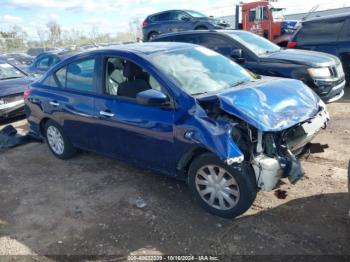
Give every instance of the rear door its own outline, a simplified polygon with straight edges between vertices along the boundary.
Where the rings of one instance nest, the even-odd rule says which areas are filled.
[[[169,32],[176,32],[180,31],[189,30],[193,29],[193,25],[191,19],[191,18],[186,12],[180,11],[171,11],[169,17]]]
[[[159,14],[153,17],[155,26],[153,28],[154,30],[159,32],[160,34],[169,32],[169,28],[171,24],[170,17],[170,12],[164,12]]]
[[[96,146],[96,134],[95,121],[96,117],[94,107],[94,96],[96,93],[96,71],[98,60],[94,56],[73,62],[65,66],[58,70],[44,82],[47,85],[57,85],[51,89],[44,97],[43,106],[46,113],[50,114],[52,118],[62,126],[66,134],[75,147],[94,151]]]

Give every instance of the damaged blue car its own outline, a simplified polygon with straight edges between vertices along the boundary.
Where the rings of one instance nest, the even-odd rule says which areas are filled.
[[[229,59],[204,47],[181,43],[146,43],[112,47],[84,52],[60,62],[46,73],[42,79],[32,84],[25,94],[25,108],[31,130],[46,139],[48,145],[53,154],[60,159],[69,159],[80,149],[96,152],[187,181],[195,197],[207,211],[222,217],[234,217],[243,213],[252,205],[258,190],[268,191],[273,189],[281,178],[288,177],[291,183],[297,182],[304,173],[296,156],[322,128],[326,127],[329,117],[325,105],[313,91],[298,80],[274,78],[257,78]]]

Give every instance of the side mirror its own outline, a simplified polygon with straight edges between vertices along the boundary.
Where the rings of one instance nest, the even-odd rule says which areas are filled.
[[[238,63],[243,63],[245,60],[243,56],[243,52],[242,49],[236,49],[232,50],[232,51],[230,55],[230,57],[236,61]]]
[[[169,102],[169,98],[163,93],[157,90],[151,89],[137,93],[136,97],[136,101],[140,104],[145,105],[156,105],[161,106],[166,104]]]
[[[190,17],[186,16],[183,16],[182,15],[181,20],[186,22],[191,20]]]

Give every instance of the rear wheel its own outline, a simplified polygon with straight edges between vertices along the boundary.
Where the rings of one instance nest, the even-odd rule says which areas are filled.
[[[156,38],[159,34],[158,32],[151,32],[148,37],[149,42],[150,41]]]
[[[45,135],[46,141],[51,151],[57,158],[62,159],[68,159],[72,157],[76,152],[76,150],[68,139],[65,135],[61,127],[55,122],[51,120],[48,120],[45,126]]]
[[[231,218],[241,215],[251,206],[255,199],[257,190],[254,174],[249,166],[242,165],[242,167],[229,166],[224,163],[213,154],[211,153],[206,153],[196,158],[191,165],[189,171],[189,185],[191,190],[204,209],[211,213],[222,217]]]

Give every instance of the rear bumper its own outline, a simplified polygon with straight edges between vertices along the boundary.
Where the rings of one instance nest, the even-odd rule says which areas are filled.
[[[24,100],[19,100],[21,101],[16,101],[9,103],[0,105],[0,119],[4,119],[21,115],[24,115]]]

